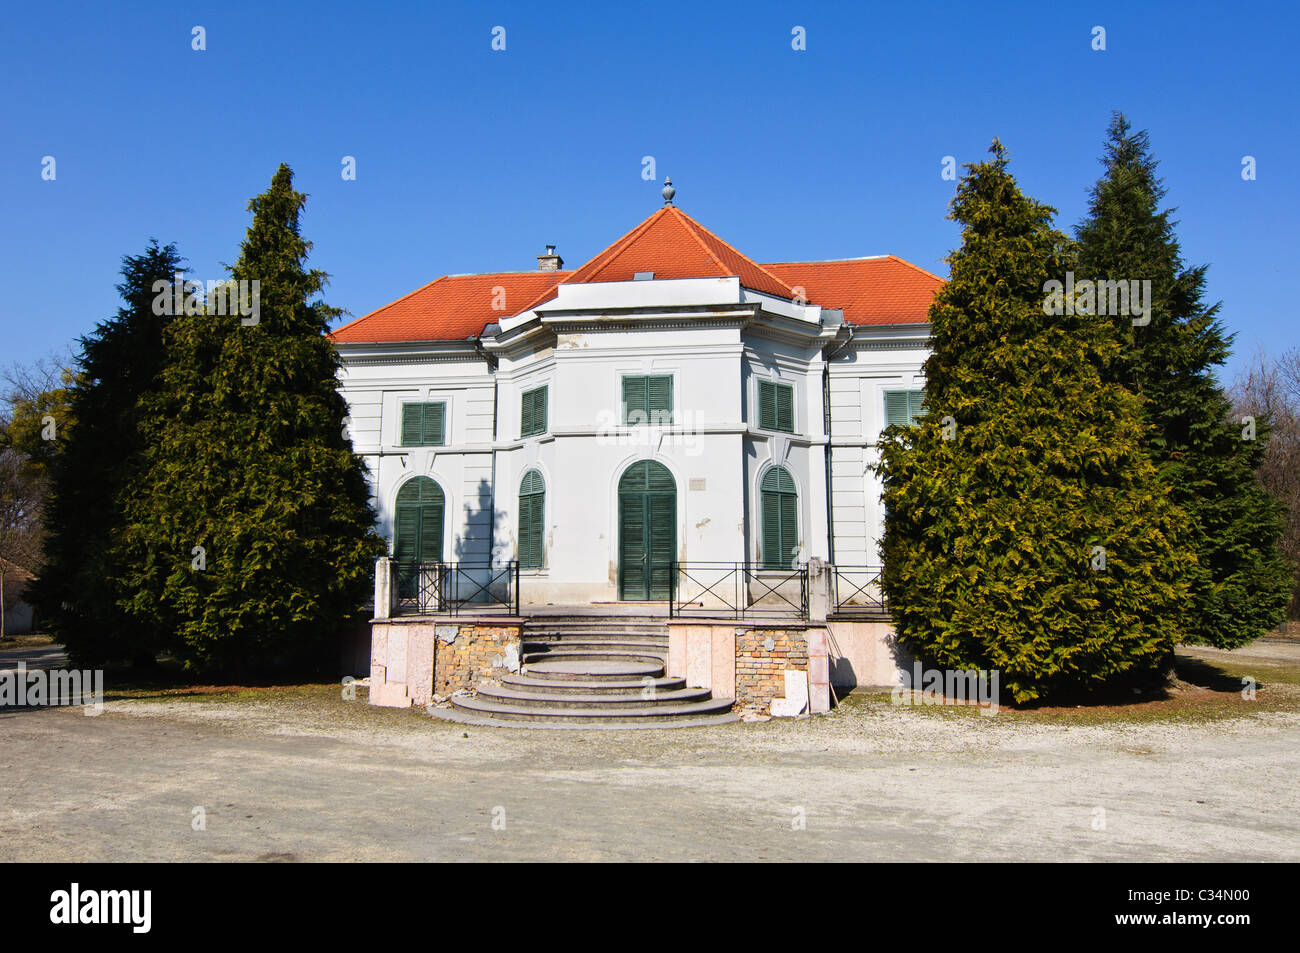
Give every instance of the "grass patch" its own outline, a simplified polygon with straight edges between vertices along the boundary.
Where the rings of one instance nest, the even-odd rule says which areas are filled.
[[[25,633],[14,635],[6,635],[0,642],[0,651],[15,649],[25,649],[54,647],[55,644],[51,636],[41,633]]]
[[[1240,654],[1190,647],[1178,650],[1172,677],[1164,684],[1133,693],[1078,698],[1019,707],[1002,703],[995,716],[981,715],[981,708],[973,704],[922,705],[918,694],[913,705],[894,705],[890,690],[874,689],[854,694],[840,704],[848,712],[866,712],[884,707],[905,708],[921,717],[956,718],[1008,718],[1029,724],[1096,725],[1127,723],[1207,723],[1274,712],[1300,712],[1300,654],[1293,658]],[[1243,678],[1254,678],[1255,699],[1243,698]]]

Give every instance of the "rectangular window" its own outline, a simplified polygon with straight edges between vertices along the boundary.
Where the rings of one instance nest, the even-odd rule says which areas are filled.
[[[622,378],[623,424],[628,425],[669,425],[673,424],[672,401],[672,376],[628,375]]]
[[[436,446],[445,444],[445,428],[446,406],[445,402],[409,402],[402,405],[401,446]]]
[[[884,392],[885,404],[885,426],[899,425],[904,426],[914,425],[923,412],[924,390],[890,390]]]
[[[759,406],[758,421],[758,428],[793,433],[793,386],[769,381],[758,381],[758,402]]]
[[[521,436],[526,437],[544,433],[548,430],[547,403],[547,387],[544,386],[522,393],[521,410]]]

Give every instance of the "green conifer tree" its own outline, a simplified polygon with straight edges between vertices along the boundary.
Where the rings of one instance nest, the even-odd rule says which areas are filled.
[[[1168,500],[1143,449],[1145,435],[1137,399],[1107,378],[1120,346],[1111,324],[1083,314],[1048,314],[1050,281],[1061,282],[1074,263],[1072,242],[1050,224],[1053,210],[1022,194],[1008,170],[1005,150],[995,139],[990,160],[966,168],[950,213],[962,227],[962,246],[950,255],[951,276],[931,307],[932,353],[925,364],[926,412],[916,426],[888,430],[880,451],[887,525],[883,540],[884,584],[901,646],[941,669],[997,669],[1001,686],[1018,702],[1155,675],[1168,668],[1179,632],[1178,611],[1185,597],[1188,557],[1178,536],[1182,516]]]
[[[209,297],[205,308],[191,305],[169,325],[168,358],[159,391],[146,404],[149,437],[146,472],[129,502],[130,523],[120,554],[129,598],[123,605],[135,617],[175,632],[171,650],[191,668],[242,669],[287,662],[329,664],[341,628],[354,618],[366,599],[373,560],[382,553],[361,459],[354,455],[343,428],[347,410],[337,384],[338,356],[326,333],[336,310],[313,298],[323,289],[328,276],[304,265],[311,245],[300,236],[299,219],[306,197],[292,188],[292,172],[282,164],[267,191],[249,202],[253,218],[229,281],[247,283],[237,295],[241,307]]]
[[[1109,126],[1102,178],[1093,186],[1088,217],[1078,227],[1080,278],[1150,283],[1149,314],[1135,318],[1122,312],[1111,316],[1124,343],[1111,377],[1140,396],[1150,428],[1145,446],[1172,498],[1188,514],[1191,544],[1197,558],[1188,605],[1180,611],[1185,640],[1230,649],[1258,638],[1284,620],[1295,572],[1278,547],[1285,526],[1280,506],[1261,488],[1254,474],[1266,449],[1267,421],[1252,427],[1231,419],[1231,403],[1214,373],[1227,357],[1231,341],[1217,318],[1220,304],[1204,304],[1206,266],[1185,267],[1169,210],[1158,208],[1165,192],[1145,131],[1134,132],[1128,120],[1117,112]]]
[[[118,585],[112,554],[125,522],[123,496],[139,477],[144,440],[140,427],[140,401],[155,387],[163,361],[163,333],[168,317],[154,310],[155,282],[171,283],[184,264],[174,245],[161,246],[153,239],[141,255],[124,257],[118,291],[124,303],[114,318],[99,324],[93,333],[83,337],[75,374],[70,377],[66,413],[50,412],[57,437],[46,445],[58,449],[48,457],[49,491],[45,512],[44,564],[32,594],[45,625],[67,649],[76,664],[90,666],[118,659],[151,663],[162,642],[162,632],[127,616],[118,604],[125,594]]]

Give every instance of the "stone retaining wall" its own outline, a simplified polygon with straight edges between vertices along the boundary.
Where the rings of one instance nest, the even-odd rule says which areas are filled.
[[[485,679],[495,681],[502,671],[518,672],[520,665],[520,640],[521,624],[473,623],[462,625],[451,642],[439,636],[435,641],[434,693],[440,695],[446,695],[458,690],[474,689]],[[437,629],[452,628],[438,625]]]
[[[721,625],[704,621],[673,620],[669,624],[668,676],[685,678],[689,687],[709,688],[716,698],[735,698],[737,710],[776,715],[793,715],[808,711],[825,713],[830,707],[829,663],[825,628],[820,625],[759,623]]]
[[[786,696],[786,672],[793,670],[807,673],[808,669],[808,646],[805,629],[746,629],[736,635],[736,699],[742,704],[770,714],[772,700]]]
[[[495,682],[502,671],[518,671],[523,620],[511,617],[429,619],[375,619],[371,624],[370,704],[387,707],[426,706],[435,696],[474,688],[484,681]]]

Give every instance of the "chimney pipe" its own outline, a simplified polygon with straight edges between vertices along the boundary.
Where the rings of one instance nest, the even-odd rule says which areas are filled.
[[[546,247],[546,253],[537,257],[539,271],[556,271],[562,269],[564,263],[562,257],[555,253],[555,244],[548,244]]]

